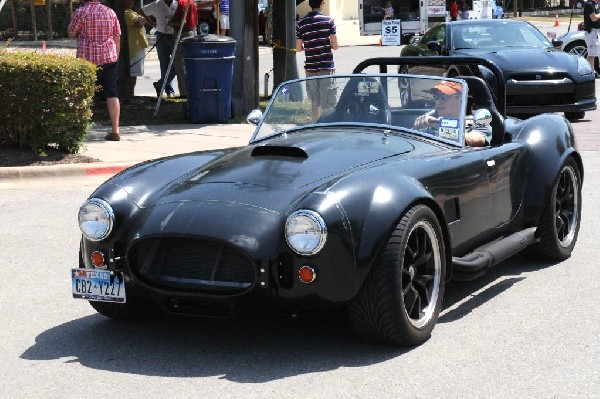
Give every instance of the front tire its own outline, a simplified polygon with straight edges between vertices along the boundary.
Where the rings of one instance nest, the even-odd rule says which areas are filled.
[[[565,112],[564,114],[566,119],[572,122],[573,121],[579,120],[584,118],[585,116],[585,111],[576,111],[572,112]]]
[[[417,205],[404,214],[376,261],[360,291],[350,304],[348,310],[355,329],[360,335],[370,340],[382,343],[406,346],[420,345],[429,338],[440,313],[445,285],[446,263],[444,240],[438,220],[431,209],[423,205]]]
[[[568,158],[559,173],[558,178],[542,213],[537,230],[541,241],[527,248],[526,255],[545,260],[558,261],[566,259],[570,257],[576,243],[580,226],[581,212],[581,190],[582,184],[578,165],[572,158]]]

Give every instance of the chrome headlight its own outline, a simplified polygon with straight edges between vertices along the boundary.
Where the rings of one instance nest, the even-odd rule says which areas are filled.
[[[579,75],[583,76],[592,74],[593,72],[592,68],[589,62],[584,58],[580,56],[575,56],[577,57],[578,65],[578,71]]]
[[[90,240],[94,241],[98,241],[102,240],[108,236],[112,230],[114,222],[114,213],[111,207],[106,201],[96,198],[89,199],[80,207],[78,217],[79,226],[84,236]]]
[[[326,241],[327,231],[325,223],[322,217],[316,212],[309,210],[298,210],[290,215],[286,221],[285,230],[285,237],[290,248],[300,255],[313,255],[319,252],[323,247]]]

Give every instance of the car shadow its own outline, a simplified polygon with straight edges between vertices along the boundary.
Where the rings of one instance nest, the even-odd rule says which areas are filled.
[[[499,264],[490,269],[486,274],[472,281],[452,281],[446,285],[446,290],[444,296],[443,309],[438,319],[438,323],[444,323],[456,321],[469,314],[475,309],[508,290],[514,285],[526,279],[527,278],[521,274],[529,272],[534,272],[554,265],[558,262],[544,262],[532,261],[517,255]]]
[[[303,315],[296,318],[269,315],[231,320],[166,317],[147,322],[122,322],[109,319],[97,314],[83,317],[51,328],[36,336],[36,342],[20,356],[27,360],[62,360],[67,363],[76,362],[90,368],[114,372],[144,375],[178,377],[202,377],[215,376],[239,383],[259,383],[281,379],[292,376],[337,369],[343,367],[360,367],[383,362],[409,352],[416,348],[401,348],[367,343],[355,334],[343,311]],[[440,323],[456,321],[525,278],[522,273],[541,269],[551,264],[530,263],[514,257],[510,261],[492,269],[484,276],[472,282],[451,282],[447,288]]]

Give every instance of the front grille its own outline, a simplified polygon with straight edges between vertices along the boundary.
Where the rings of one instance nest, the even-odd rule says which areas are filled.
[[[548,93],[540,94],[532,93],[530,94],[518,94],[514,95],[506,94],[506,104],[509,106],[553,106],[574,104],[574,93]]]
[[[512,74],[506,79],[513,79],[516,81],[534,81],[555,80],[561,80],[568,77],[568,75],[564,73],[560,72],[561,73],[555,72],[547,72],[541,71],[543,72],[536,72],[524,73]]]
[[[204,290],[213,293],[231,294],[245,289],[251,286],[255,280],[256,272],[253,262],[237,249],[224,243],[193,237],[159,237],[141,240],[131,251],[132,257],[130,264],[137,274],[146,280],[154,284],[172,289],[191,291]]]

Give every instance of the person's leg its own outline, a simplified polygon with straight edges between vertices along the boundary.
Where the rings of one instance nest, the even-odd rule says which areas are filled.
[[[158,92],[162,86],[168,67],[173,49],[173,35],[166,35],[161,33],[157,33],[157,42],[156,46],[159,62],[161,73],[161,77],[154,85]],[[175,76],[175,68],[172,67],[167,79],[167,83],[165,86],[165,93],[170,94],[174,93],[172,82]]]
[[[119,121],[120,115],[120,104],[119,102],[117,85],[119,72],[118,69],[118,63],[105,64],[99,67],[102,71],[101,74],[101,84],[106,97],[107,107],[111,123],[112,131],[105,138],[106,140],[115,141],[120,141],[120,135]]]
[[[185,66],[183,58],[182,49],[182,43],[180,42],[176,49],[176,53],[174,62],[175,66],[177,79],[180,95],[182,97],[187,97],[187,88],[185,74]],[[186,37],[191,37],[196,36],[196,31],[190,31],[188,32],[182,33],[182,39]]]
[[[111,122],[112,130],[111,134],[114,135],[119,136],[120,132],[119,124],[120,112],[120,103],[118,97],[111,97],[107,99],[107,107],[109,115]]]

